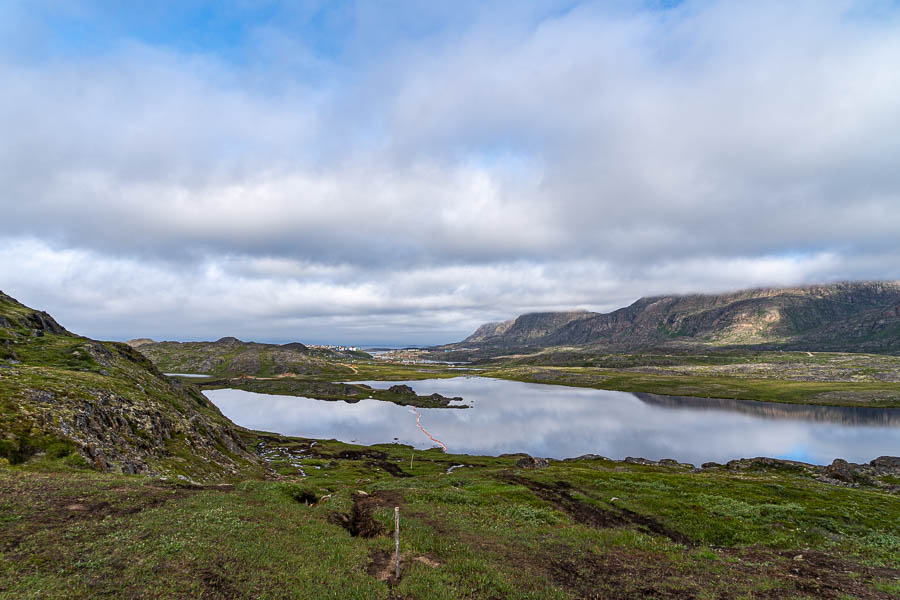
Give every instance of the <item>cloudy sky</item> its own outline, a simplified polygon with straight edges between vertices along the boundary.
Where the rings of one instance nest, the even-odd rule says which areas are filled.
[[[894,1],[538,1],[368,2],[175,1],[138,9],[115,2],[10,0],[0,6],[0,289],[30,305],[48,310],[74,331],[99,338],[214,339],[226,335],[266,341],[421,344],[457,341],[481,323],[540,309],[614,310],[644,295],[857,279],[900,279],[900,5]]]

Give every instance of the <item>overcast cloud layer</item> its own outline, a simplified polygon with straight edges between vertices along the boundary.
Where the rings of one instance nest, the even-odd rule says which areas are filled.
[[[539,2],[357,3],[174,3],[135,13],[111,14],[106,3],[5,3],[0,17],[0,290],[49,312],[74,331],[100,338],[214,339],[228,334],[256,340],[358,343],[438,343],[458,340],[481,323],[536,310],[615,309],[643,295],[856,279],[900,279],[900,10],[894,2]]]

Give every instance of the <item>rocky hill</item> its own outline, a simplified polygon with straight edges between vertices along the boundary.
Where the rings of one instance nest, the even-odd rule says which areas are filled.
[[[447,348],[474,347],[490,349],[535,348],[557,346],[596,346],[613,351],[631,351],[643,348],[671,345],[722,346],[742,346],[785,349],[900,353],[900,282],[865,282],[773,289],[756,289],[717,295],[660,296],[640,299],[629,306],[609,313],[576,312],[527,314],[510,321],[486,324],[460,343]]]
[[[363,357],[371,358],[368,354],[360,352],[343,352],[309,347],[297,342],[280,345],[241,341],[233,337],[226,337],[213,342],[155,342],[147,339],[133,340],[127,342],[150,359],[162,372],[234,376],[249,375],[267,377],[284,374],[309,375],[327,375],[339,378],[353,373],[351,367],[346,364],[350,359]]]
[[[239,429],[193,386],[184,385],[163,375],[145,356],[126,344],[97,341],[70,333],[46,313],[34,310],[0,292],[0,461],[20,463],[40,454],[105,471],[183,476],[198,480],[219,480],[263,473],[265,468],[259,458],[243,444]]]

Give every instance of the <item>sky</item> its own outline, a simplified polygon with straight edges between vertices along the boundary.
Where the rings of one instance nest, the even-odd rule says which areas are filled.
[[[153,2],[9,0],[0,4],[0,289],[30,306],[48,311],[69,329],[94,338],[202,340],[230,336],[259,341],[356,344],[435,344],[460,340],[481,324],[535,311],[582,309],[609,312],[644,296],[863,279],[900,279],[900,3],[892,1],[623,1],[281,2],[262,0]]]

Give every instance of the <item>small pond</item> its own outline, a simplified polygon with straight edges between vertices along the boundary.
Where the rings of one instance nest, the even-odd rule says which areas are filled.
[[[765,456],[828,465],[835,457],[862,463],[882,455],[900,455],[900,409],[840,408],[666,396],[515,382],[478,377],[461,377],[404,382],[363,382],[382,389],[398,383],[408,384],[420,394],[440,393],[448,397],[462,396],[469,409],[419,409],[421,425],[453,453],[495,455],[518,452],[544,457],[563,458],[592,453],[618,459],[630,456],[655,460],[666,458],[698,464],[708,461],[725,462],[735,458]],[[233,422],[249,428],[299,436],[368,444],[396,441],[426,449],[434,445],[417,426],[413,409],[375,400],[364,400],[354,404],[224,389],[204,392]]]

